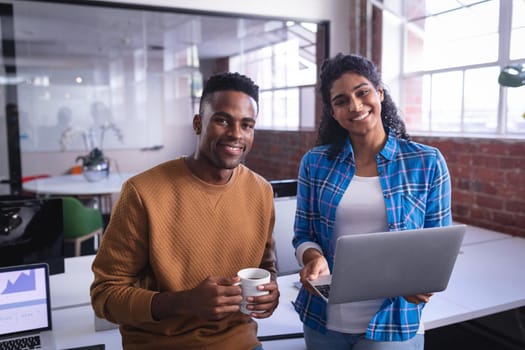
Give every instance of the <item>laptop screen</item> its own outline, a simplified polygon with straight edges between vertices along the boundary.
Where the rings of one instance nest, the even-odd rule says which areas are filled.
[[[26,265],[6,267],[0,268],[0,337],[13,334],[32,331],[51,330],[51,319],[49,291],[49,273],[47,264],[32,264]]]

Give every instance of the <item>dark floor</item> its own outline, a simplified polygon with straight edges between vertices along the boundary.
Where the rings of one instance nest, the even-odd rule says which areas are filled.
[[[425,338],[425,350],[439,350],[443,349],[452,350],[467,350],[471,349],[480,350],[525,350],[525,308],[519,308],[470,321],[426,331]]]

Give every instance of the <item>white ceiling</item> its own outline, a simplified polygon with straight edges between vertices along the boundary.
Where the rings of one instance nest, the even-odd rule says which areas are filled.
[[[297,33],[292,32],[294,27],[287,26],[285,21],[250,19],[148,11],[129,9],[47,3],[41,3],[30,1],[15,1],[14,6],[14,26],[16,50],[16,62],[19,72],[33,72],[45,69],[62,71],[81,70],[87,70],[106,65],[111,57],[133,56],[134,51],[143,49],[150,61],[161,60],[166,50],[174,51],[193,44],[197,44],[200,61],[229,56],[255,48],[286,40],[290,35],[303,37],[306,52],[315,57],[315,47],[310,46],[315,40],[315,35],[297,24],[295,28]]]

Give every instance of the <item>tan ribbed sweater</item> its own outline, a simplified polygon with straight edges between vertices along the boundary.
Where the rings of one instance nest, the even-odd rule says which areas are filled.
[[[181,291],[193,288],[209,276],[235,276],[238,270],[246,267],[261,266],[275,273],[274,249],[272,235],[274,219],[272,187],[262,178],[241,164],[235,170],[227,185],[210,185],[193,176],[182,158],[161,164],[130,179],[124,184],[92,267],[95,279],[91,287],[91,299],[96,315],[119,324],[124,349],[252,349],[259,344],[256,335],[256,323],[249,317],[239,312],[219,321],[208,321],[188,316],[156,321],[151,316],[151,299],[157,291]]]

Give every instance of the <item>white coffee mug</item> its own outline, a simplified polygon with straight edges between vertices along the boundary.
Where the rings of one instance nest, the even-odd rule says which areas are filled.
[[[257,286],[269,283],[271,275],[269,271],[259,268],[246,268],[239,271],[238,275],[240,278],[239,286],[240,285],[242,289],[242,294],[243,300],[241,304],[241,312],[248,315],[252,313],[261,313],[265,311],[261,310],[249,310],[245,307],[249,304],[246,300],[248,296],[258,296],[265,295],[269,294],[269,291],[261,291],[257,289]]]

